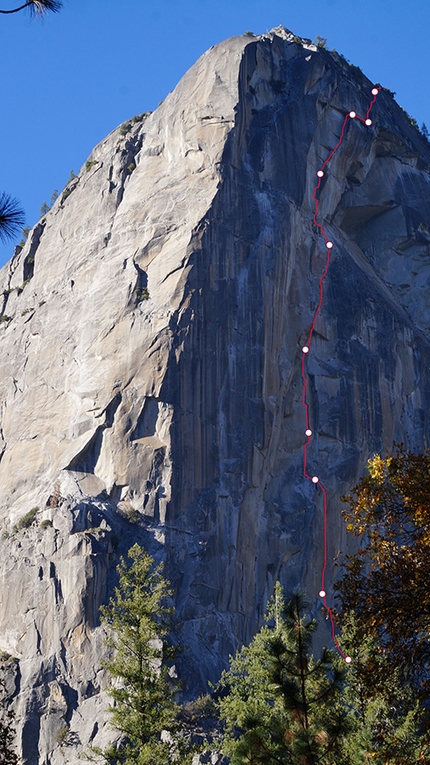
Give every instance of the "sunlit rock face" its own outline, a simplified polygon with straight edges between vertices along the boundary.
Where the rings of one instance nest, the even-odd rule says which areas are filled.
[[[257,628],[277,578],[289,589],[300,583],[313,597],[319,590],[323,558],[321,496],[317,487],[303,478],[304,411],[302,406],[301,355],[319,297],[319,279],[325,267],[326,248],[313,222],[315,174],[338,141],[346,111],[366,114],[373,84],[339,58],[279,28],[262,37],[235,37],[207,51],[154,114],[125,123],[93,150],[86,164],[32,231],[24,248],[1,270],[0,469],[2,533],[1,543],[0,646],[7,660],[7,686],[19,719],[19,746],[25,765],[73,763],[89,743],[101,745],[114,735],[107,727],[103,638],[97,613],[111,590],[118,557],[137,539],[166,564],[166,573],[173,584],[183,643],[189,647],[180,664],[187,696],[206,691],[238,644],[249,640]],[[307,462],[328,489],[328,566],[339,550],[347,550],[339,497],[357,483],[368,457],[399,442],[419,451],[428,443],[430,392],[430,147],[387,92],[381,91],[372,112],[372,127],[350,119],[343,144],[327,166],[320,193],[320,220],[335,245],[307,367],[312,439]]]

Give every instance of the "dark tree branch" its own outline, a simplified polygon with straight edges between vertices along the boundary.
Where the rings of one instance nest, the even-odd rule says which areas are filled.
[[[9,14],[16,13],[27,8],[33,16],[37,16],[41,17],[49,11],[56,12],[60,11],[63,5],[62,0],[30,0],[17,8],[9,10],[0,10],[0,14]]]
[[[4,192],[0,192],[0,239],[4,242],[18,234],[25,223],[25,214],[18,201],[6,193]]]

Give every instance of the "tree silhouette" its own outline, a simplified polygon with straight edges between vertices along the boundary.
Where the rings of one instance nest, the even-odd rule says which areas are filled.
[[[5,241],[17,235],[25,222],[25,214],[18,201],[5,192],[0,192],[0,240]]]
[[[12,14],[27,9],[33,17],[43,17],[48,11],[56,12],[60,11],[63,5],[62,0],[27,0],[29,1],[16,8],[8,10],[0,10],[0,14]]]

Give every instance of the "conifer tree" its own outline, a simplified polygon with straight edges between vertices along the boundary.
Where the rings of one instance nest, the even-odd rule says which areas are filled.
[[[321,765],[331,765],[334,761],[341,762],[342,738],[348,727],[348,711],[340,704],[343,676],[335,656],[325,648],[320,659],[316,659],[310,654],[312,638],[317,622],[305,616],[306,604],[302,595],[296,592],[286,604],[279,582],[266,615],[266,623],[248,647],[243,647],[231,661],[229,670],[223,673],[218,687],[221,697],[219,703],[220,715],[227,725],[222,748],[231,758],[232,765]]]
[[[113,745],[104,750],[93,750],[112,765],[169,765],[177,757],[182,764],[188,762],[185,741],[178,736],[179,728],[178,718],[179,708],[173,698],[178,685],[171,676],[172,663],[176,653],[166,640],[171,627],[172,610],[168,604],[171,594],[168,584],[162,575],[162,565],[155,566],[152,557],[136,543],[128,552],[130,563],[121,558],[118,568],[119,582],[108,605],[101,608],[102,620],[109,633],[107,645],[113,653],[104,665],[111,677],[109,692],[114,702],[110,709],[112,724],[122,736],[118,744]]]
[[[4,241],[17,235],[24,224],[25,220],[25,215],[18,201],[5,192],[0,192],[0,240]]]
[[[27,2],[13,9],[7,10],[0,10],[0,14],[11,14],[19,12],[23,10],[27,10],[34,16],[39,17],[43,16],[48,12],[58,12],[62,7],[64,3],[60,0],[28,0]]]

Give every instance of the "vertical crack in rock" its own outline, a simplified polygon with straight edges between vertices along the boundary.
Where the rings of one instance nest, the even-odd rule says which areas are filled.
[[[133,259],[133,265],[136,271],[137,275],[130,298],[130,304],[134,309],[143,301],[149,299],[148,282],[148,275]]]
[[[32,278],[34,274],[36,252],[40,244],[46,223],[46,219],[41,219],[43,220],[32,229],[29,239],[29,245],[27,253],[26,253],[23,265],[23,282],[26,282]]]

